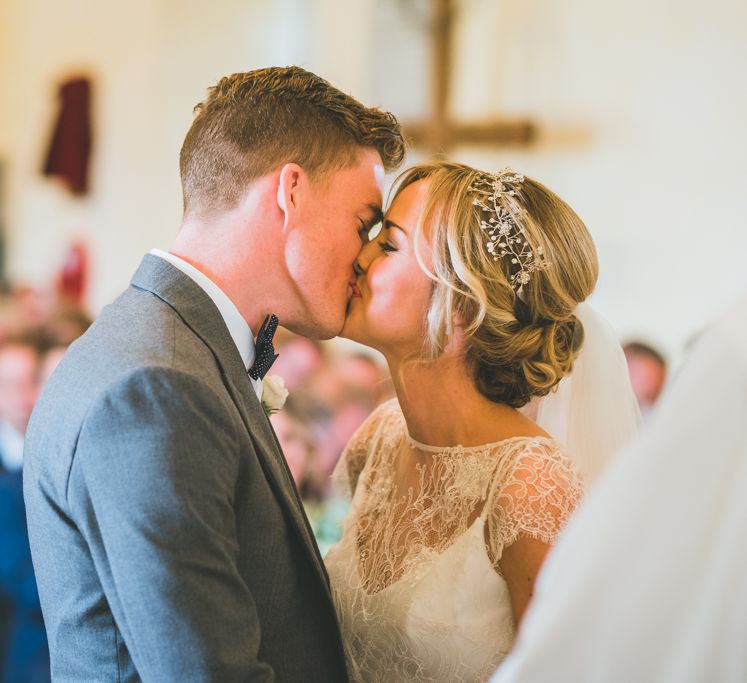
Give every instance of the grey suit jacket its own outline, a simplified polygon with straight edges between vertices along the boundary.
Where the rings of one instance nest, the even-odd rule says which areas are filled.
[[[127,289],[69,351],[47,385],[30,421],[25,451],[24,484],[31,545],[50,648],[53,679],[57,681],[347,681],[345,659],[325,571],[276,438],[249,381],[240,356],[214,303],[191,279],[164,260],[148,254]]]

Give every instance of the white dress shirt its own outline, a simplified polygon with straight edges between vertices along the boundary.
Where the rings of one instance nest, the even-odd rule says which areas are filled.
[[[151,249],[150,254],[166,260],[192,279],[196,284],[200,286],[216,305],[238,350],[247,371],[253,365],[255,357],[255,348],[253,332],[235,305],[223,290],[206,275],[189,263],[175,255],[158,249]],[[256,393],[261,402],[262,392],[262,381],[248,377]]]

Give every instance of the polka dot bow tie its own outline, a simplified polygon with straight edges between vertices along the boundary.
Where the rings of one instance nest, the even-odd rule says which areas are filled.
[[[255,346],[255,359],[254,363],[248,371],[249,376],[255,380],[260,380],[266,375],[278,356],[275,352],[272,343],[273,338],[279,323],[278,318],[273,314],[266,317],[257,335]]]

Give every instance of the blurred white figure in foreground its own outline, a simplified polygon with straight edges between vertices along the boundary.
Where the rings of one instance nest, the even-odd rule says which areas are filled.
[[[702,337],[688,362],[665,395],[646,434],[617,459],[604,474],[548,557],[513,652],[492,679],[493,683],[654,681],[667,683],[747,681],[747,544],[744,540],[747,504],[747,307],[747,301]]]

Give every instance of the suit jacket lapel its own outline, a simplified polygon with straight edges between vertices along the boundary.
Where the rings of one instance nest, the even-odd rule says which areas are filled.
[[[289,519],[312,557],[320,578],[328,592],[328,578],[296,489],[273,430],[250,382],[241,357],[215,304],[199,285],[173,265],[153,255],[146,255],[130,284],[151,292],[173,308],[185,323],[211,350],[221,370],[224,383],[237,406],[260,459],[260,463],[279,499],[287,510]]]
[[[281,494],[307,550],[314,556],[316,566],[324,585],[328,587],[328,576],[303,509],[303,505],[273,429],[249,380],[240,356],[236,353],[240,368],[225,368],[220,357],[216,356],[223,369],[224,381],[237,405],[257,452],[261,457],[261,464],[267,476]]]

